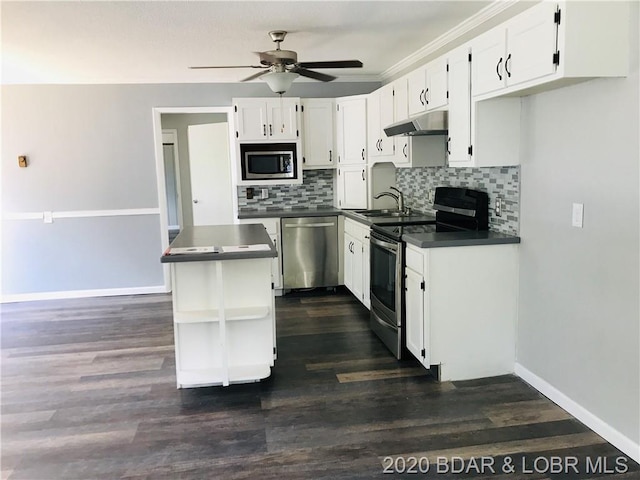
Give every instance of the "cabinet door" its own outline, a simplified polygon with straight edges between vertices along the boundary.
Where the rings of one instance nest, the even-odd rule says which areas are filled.
[[[394,154],[394,137],[387,137],[384,132],[384,128],[394,123],[394,111],[395,107],[394,88],[393,84],[384,85],[380,90],[380,99],[379,122],[380,153],[384,156],[389,156]]]
[[[278,256],[272,260],[272,281],[274,285],[274,289],[282,289],[282,275],[281,262],[282,254],[279,242],[279,238],[277,234],[270,234],[270,237],[278,253]]]
[[[314,167],[320,167],[329,168],[335,166],[334,155],[334,103],[332,99],[302,99],[302,113],[303,133],[302,137],[303,145],[303,168]]]
[[[472,43],[472,92],[474,96],[487,93],[504,88],[505,84],[505,73],[504,69],[506,45],[506,30],[502,27],[497,27],[477,37]]]
[[[370,252],[369,229],[364,227],[362,229],[363,233],[362,244],[362,276],[363,280],[362,291],[362,302],[366,307],[370,309]]]
[[[450,90],[449,97],[449,127],[447,147],[448,163],[453,166],[462,166],[470,162],[469,148],[471,140],[471,119],[470,70],[469,49],[464,46],[450,53],[449,58],[449,86]]]
[[[364,288],[363,267],[363,246],[361,241],[355,238],[351,241],[353,242],[352,251],[352,269],[353,267],[352,286],[351,291],[362,303],[363,299]]]
[[[380,141],[381,139],[380,120],[381,106],[380,90],[377,90],[368,95],[367,100],[367,151],[369,157],[377,157],[381,155]]]
[[[425,358],[423,354],[424,347],[423,343],[424,339],[424,292],[421,286],[423,281],[422,275],[417,273],[408,267],[405,271],[406,276],[405,281],[405,301],[406,305],[405,322],[406,344],[407,348],[418,360],[424,364]],[[426,364],[428,369],[430,364]]]
[[[338,169],[338,191],[339,207],[344,208],[367,208],[367,193],[366,170],[365,166],[346,166]]]
[[[408,86],[408,110],[409,116],[424,112],[426,108],[426,105],[424,97],[426,90],[426,67],[421,67],[408,74],[407,78]]]
[[[242,99],[244,100],[238,100],[235,106],[237,137],[240,140],[264,140],[268,138],[267,123],[267,114],[266,103],[262,100]]]
[[[511,20],[508,24],[507,35],[507,55],[505,61],[505,70],[508,85],[514,85],[555,73],[557,66],[552,57],[556,51],[557,27],[554,18],[557,6],[555,2],[543,2]]]
[[[359,98],[339,103],[339,109],[340,127],[342,131],[340,135],[341,145],[341,155],[338,160],[342,164],[365,164],[367,158],[366,154],[367,138],[367,110],[365,98]]]
[[[427,65],[427,89],[425,95],[427,109],[430,110],[440,109],[448,104],[448,78],[447,71],[448,61],[446,57],[442,57],[437,60]]]
[[[269,138],[273,140],[296,140],[299,134],[297,118],[298,112],[298,100],[294,99],[288,99],[281,98],[267,101],[267,114],[268,124],[267,128]]]
[[[354,270],[353,265],[354,261],[353,246],[354,240],[352,236],[345,232],[344,235],[344,285],[351,291],[353,291],[353,281],[354,283],[353,274]]]

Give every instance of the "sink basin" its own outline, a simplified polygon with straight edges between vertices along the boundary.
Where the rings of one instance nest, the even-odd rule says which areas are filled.
[[[386,209],[379,209],[377,210],[356,210],[354,213],[361,215],[365,217],[402,217],[412,215],[409,213],[402,212],[398,210]]]

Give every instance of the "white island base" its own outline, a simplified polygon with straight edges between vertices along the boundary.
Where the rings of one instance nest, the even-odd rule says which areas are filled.
[[[276,356],[275,341],[275,309],[271,278],[271,258],[242,259],[171,262],[177,387],[184,388],[254,382],[269,377]]]

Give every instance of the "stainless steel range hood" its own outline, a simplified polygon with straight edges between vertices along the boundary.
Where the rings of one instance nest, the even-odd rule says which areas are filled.
[[[448,130],[448,111],[435,111],[422,114],[419,116],[395,123],[383,129],[387,136],[408,135],[446,135]]]

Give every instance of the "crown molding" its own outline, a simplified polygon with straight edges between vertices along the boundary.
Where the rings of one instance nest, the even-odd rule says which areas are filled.
[[[470,17],[431,42],[381,73],[381,77],[384,81],[390,78],[433,54],[464,35],[512,7],[523,0],[495,0],[495,1],[471,17]]]

